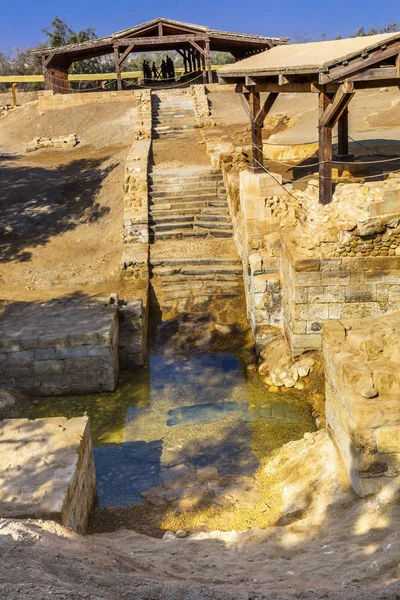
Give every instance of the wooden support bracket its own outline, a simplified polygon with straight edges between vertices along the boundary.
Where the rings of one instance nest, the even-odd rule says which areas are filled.
[[[124,61],[131,52],[136,44],[136,42],[132,42],[128,47],[118,59],[118,65],[121,66]]]
[[[352,82],[345,81],[339,88],[333,98],[320,117],[319,126],[333,128],[347,107],[355,93],[354,86]]]
[[[192,39],[190,39],[189,42],[198,52],[204,56],[206,56],[206,54],[205,50]]]
[[[255,124],[262,127],[265,119],[268,114],[272,108],[279,95],[278,93],[269,93],[262,107],[258,112],[254,120]]]

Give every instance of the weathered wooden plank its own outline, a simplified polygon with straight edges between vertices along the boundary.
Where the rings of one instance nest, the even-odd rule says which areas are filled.
[[[329,204],[332,200],[332,161],[333,157],[332,148],[332,128],[322,126],[321,123],[323,116],[331,103],[331,97],[324,89],[319,95],[318,99],[319,117],[319,202],[322,204]]]
[[[391,67],[373,68],[360,72],[355,75],[348,78],[349,81],[357,82],[362,81],[378,80],[389,79],[400,77],[397,73],[397,70],[395,66]]]
[[[362,56],[346,61],[346,64],[331,67],[327,73],[319,73],[319,84],[326,84],[333,81],[343,79],[376,64],[399,54],[400,50],[400,42],[395,42],[391,44],[374,50],[369,51],[367,56],[363,58]]]
[[[200,46],[192,39],[189,40],[190,43],[201,55],[206,56],[206,53],[204,49]]]
[[[212,83],[213,79],[212,72],[211,63],[210,44],[210,40],[206,38],[205,43],[205,50],[206,54],[205,56],[206,64],[206,68],[208,76],[208,83]]]
[[[122,91],[121,69],[121,67],[119,61],[119,50],[117,45],[114,49],[115,62],[116,66],[117,86],[118,91]]]
[[[307,82],[300,82],[296,83],[290,82],[284,85],[280,85],[274,82],[257,82],[256,85],[247,86],[242,82],[237,82],[237,91],[241,93],[245,91],[250,91],[250,88],[259,93],[312,93],[319,94],[323,87],[317,83]],[[331,93],[335,93],[339,87],[339,83],[336,84],[328,85],[327,90]],[[234,81],[226,80],[227,85],[235,82]]]
[[[339,88],[332,100],[321,115],[319,123],[321,127],[326,127],[333,128],[336,123],[348,105],[354,95],[354,84],[351,82],[345,81]]]
[[[260,94],[257,92],[250,92],[247,99],[250,107],[251,129],[252,146],[253,166],[254,172],[263,172],[263,156],[262,133],[262,125],[258,125],[255,120],[260,110]]]
[[[338,121],[338,154],[341,156],[349,156],[349,148],[348,125],[348,118],[349,114],[348,110],[348,106],[347,106]]]
[[[127,57],[132,51],[136,44],[136,42],[132,42],[119,58],[118,63],[120,67],[124,61]]]
[[[255,124],[262,127],[265,119],[268,114],[272,108],[277,99],[279,95],[278,93],[271,93],[267,97],[263,105],[257,114],[254,120]]]

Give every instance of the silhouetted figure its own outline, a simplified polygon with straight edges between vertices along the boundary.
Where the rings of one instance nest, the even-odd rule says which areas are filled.
[[[162,79],[166,79],[168,78],[168,74],[167,65],[166,61],[163,58],[161,65],[161,71]]]
[[[154,61],[153,62],[152,69],[151,69],[154,81],[155,80],[156,80],[158,76],[158,72]]]
[[[144,79],[147,80],[151,79],[151,71],[150,66],[147,60],[144,60],[143,63],[143,71]]]
[[[166,61],[167,66],[168,76],[170,79],[175,79],[175,70],[173,61],[168,55]]]

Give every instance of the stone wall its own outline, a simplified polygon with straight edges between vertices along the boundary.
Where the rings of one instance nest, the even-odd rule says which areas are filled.
[[[329,429],[347,470],[353,487],[357,494],[364,496],[374,493],[400,473],[400,406],[398,400],[400,392],[400,364],[399,347],[400,313],[384,317],[386,318],[340,321],[324,324],[323,349],[324,353],[326,388],[326,416]]]
[[[315,258],[305,257],[297,254],[293,239],[282,235],[282,253],[281,262],[284,326],[293,354],[297,355],[306,350],[322,348],[322,325],[324,321],[352,318],[377,317],[400,310],[400,257],[394,256],[375,257]]]
[[[88,416],[70,419],[57,417],[31,421],[24,419],[5,420],[0,423],[0,441],[2,449],[0,456],[0,518],[26,518],[54,520],[65,526],[81,533],[85,532],[96,491],[95,471]]]
[[[79,106],[88,104],[113,102],[130,100],[134,101],[135,97],[135,90],[113,91],[89,92],[62,94],[55,94],[52,90],[38,91],[38,108],[39,112]]]
[[[152,123],[151,106],[151,90],[144,90],[135,93],[136,109],[136,115],[134,141],[126,161],[124,181],[124,244],[149,243],[148,206],[148,165],[151,146]]]
[[[119,318],[120,332],[118,348],[119,348],[119,360],[121,369],[130,369],[143,366],[145,360],[147,343],[148,313],[147,297],[146,300],[139,299],[122,303],[119,308]]]
[[[117,307],[108,306],[96,301],[84,302],[80,300],[54,301],[39,303],[16,302],[7,307],[0,319],[0,387],[12,390],[19,390],[26,394],[35,396],[114,391],[117,386],[119,373],[118,350],[118,337],[119,333]]]
[[[67,136],[60,136],[53,138],[46,138],[38,137],[34,138],[32,142],[27,145],[26,150],[27,153],[32,152],[43,149],[68,149],[73,148],[79,143],[76,134],[70,134]]]

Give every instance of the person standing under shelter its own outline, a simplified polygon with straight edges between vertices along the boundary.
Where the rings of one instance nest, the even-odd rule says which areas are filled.
[[[154,81],[155,80],[156,80],[158,76],[157,68],[155,62],[153,61],[152,69],[151,69]]]
[[[162,79],[166,79],[165,80],[168,78],[168,74],[167,65],[166,61],[163,58],[161,65],[161,71]]]

